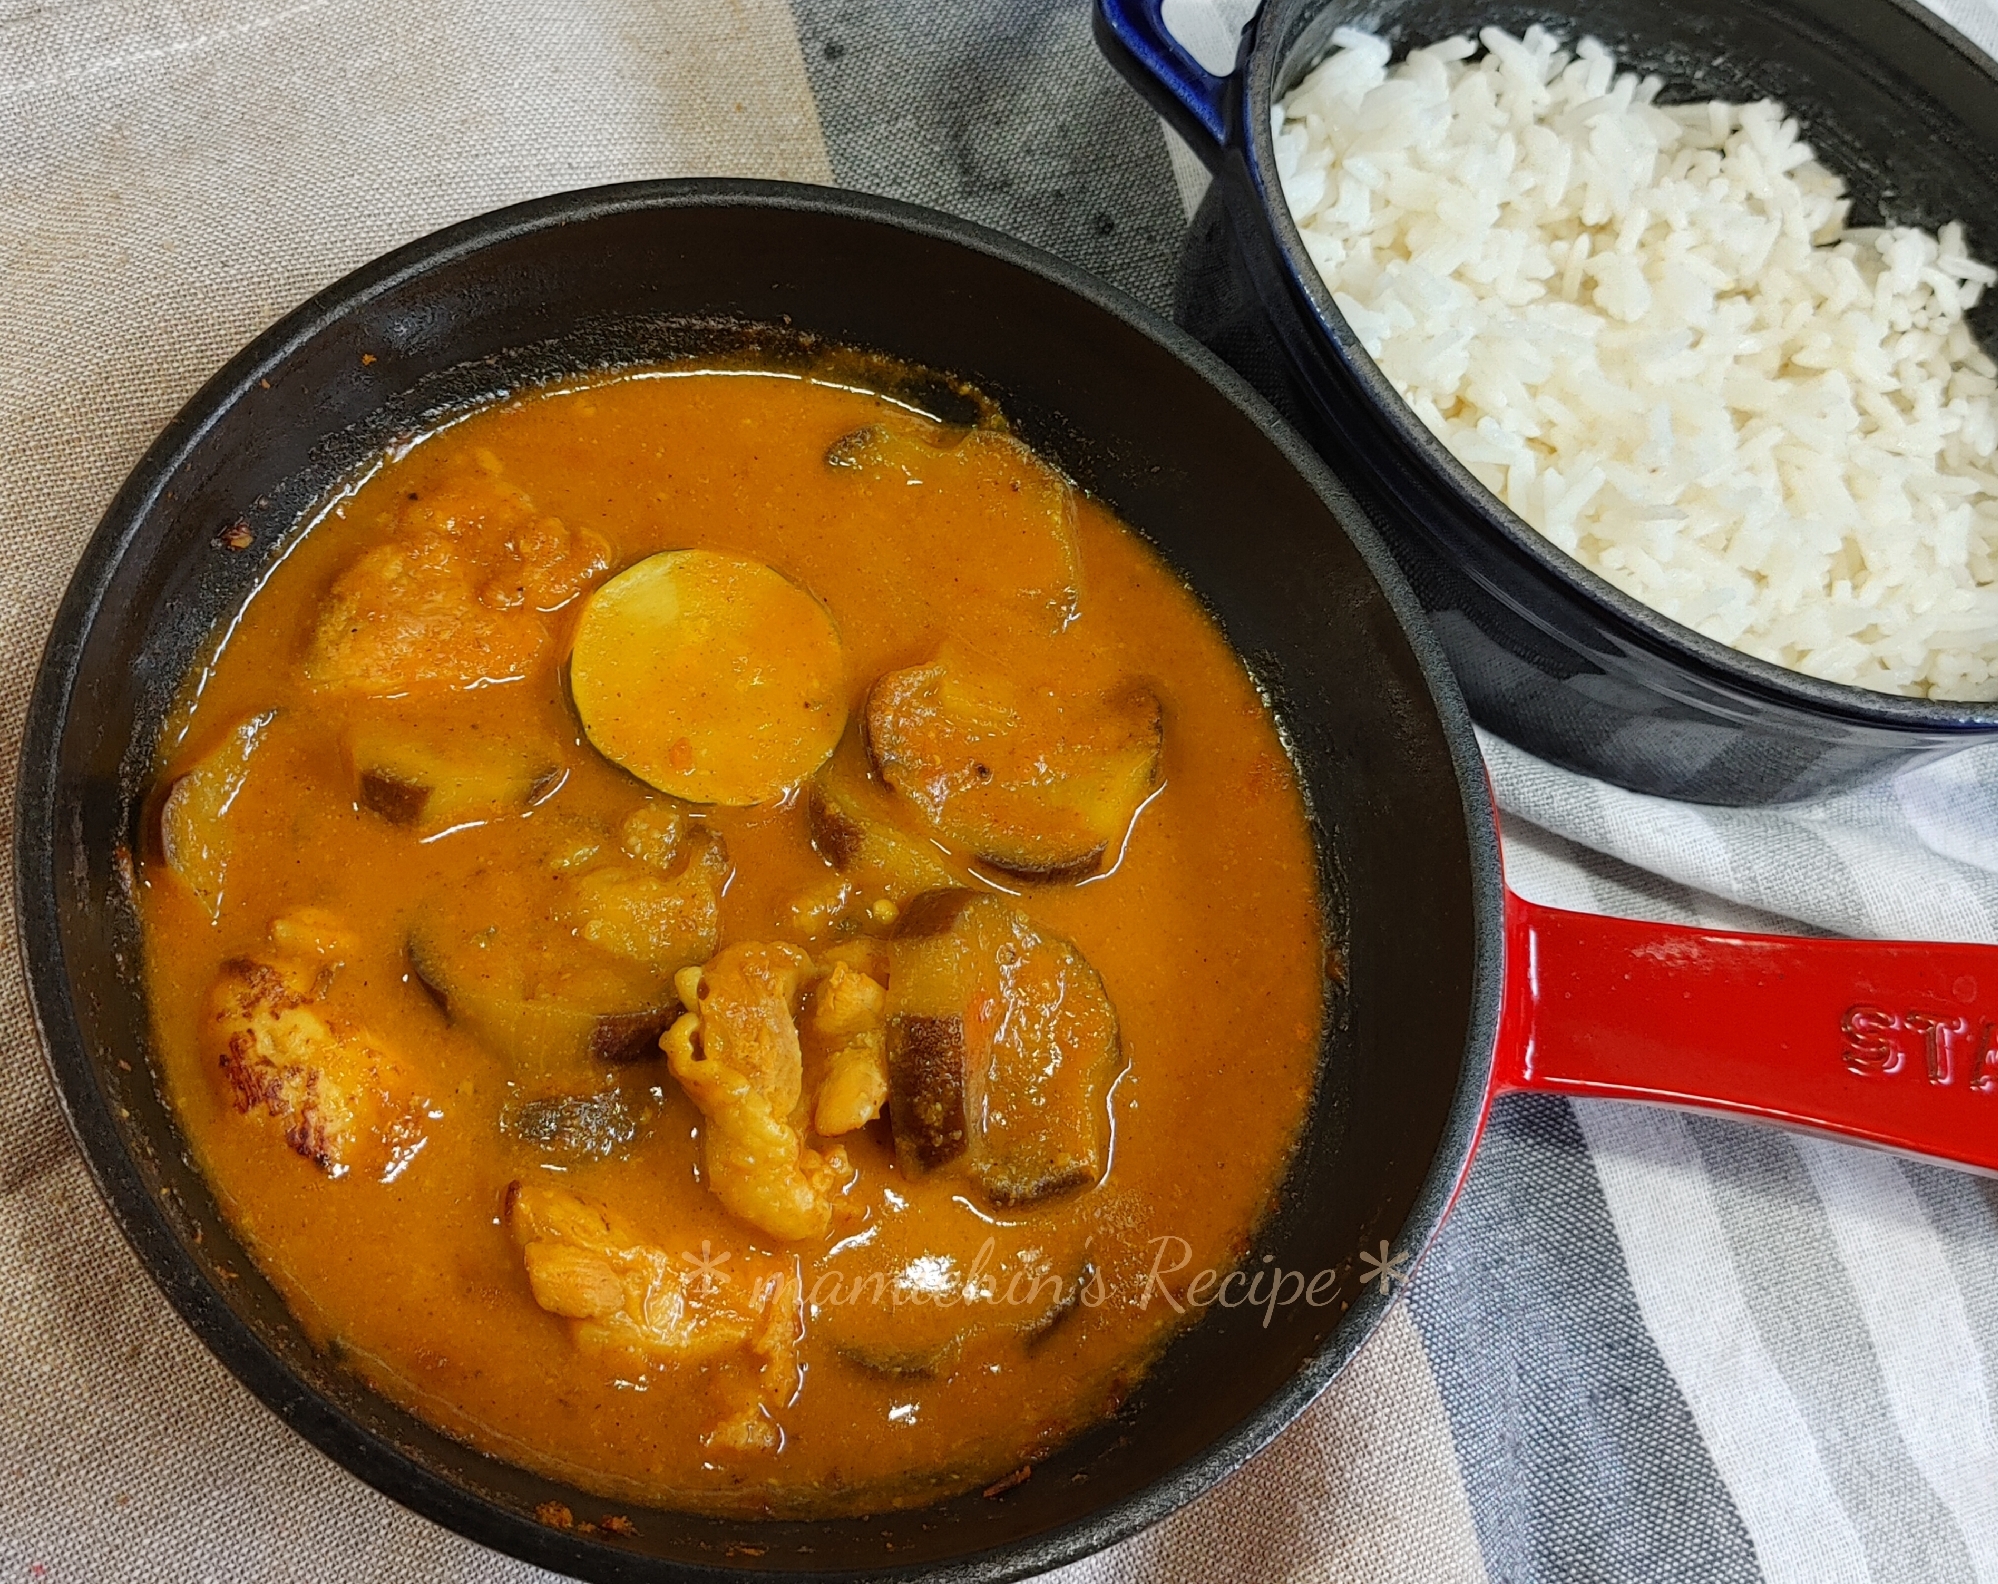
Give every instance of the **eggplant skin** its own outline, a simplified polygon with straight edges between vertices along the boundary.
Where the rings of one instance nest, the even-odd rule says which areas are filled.
[[[835,870],[844,871],[853,865],[861,853],[865,832],[862,826],[835,803],[815,781],[807,793],[807,817],[809,834],[813,847]]]
[[[1003,853],[985,852],[978,854],[979,861],[987,868],[1016,879],[1043,884],[1059,884],[1080,881],[1098,872],[1110,846],[1107,841],[1062,862],[1047,863]]]
[[[395,826],[414,826],[421,818],[432,794],[429,786],[403,780],[384,772],[369,770],[359,775],[359,805]]]
[[[863,1373],[882,1380],[898,1382],[933,1380],[946,1373],[956,1362],[965,1339],[961,1335],[931,1346],[899,1349],[859,1342],[836,1343],[833,1350],[839,1360]]]
[[[887,1043],[891,1120],[899,1156],[921,1173],[947,1164],[963,1154],[968,1142],[965,1107],[966,1056],[963,1019],[955,1016],[906,1015],[889,1020]]]
[[[609,1159],[623,1154],[637,1137],[641,1126],[621,1093],[614,1089],[588,1094],[556,1094],[520,1101],[503,1109],[499,1123],[501,1134],[559,1160]]]
[[[1099,1283],[1101,1279],[1097,1268],[1092,1261],[1084,1260],[1072,1283],[1062,1288],[1060,1295],[1050,1309],[1023,1329],[1021,1335],[1024,1347],[1030,1355],[1038,1351],[1058,1329],[1062,1327],[1085,1301],[1084,1294],[1091,1284]]]
[[[592,1057],[614,1064],[628,1064],[655,1058],[659,1055],[661,1039],[676,1017],[675,1009],[661,1007],[630,1013],[608,1013],[599,1015],[589,1035],[588,1048]]]
[[[899,941],[919,940],[945,934],[954,928],[970,907],[980,899],[981,894],[960,886],[937,889],[923,894],[910,901],[900,916],[894,938]]]

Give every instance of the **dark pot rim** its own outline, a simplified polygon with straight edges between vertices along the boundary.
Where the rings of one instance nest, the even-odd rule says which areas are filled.
[[[1279,53],[1279,42],[1328,0],[1270,0],[1245,31],[1235,85],[1245,173],[1294,295],[1307,305],[1316,331],[1347,377],[1365,393],[1373,415],[1404,453],[1411,456],[1501,544],[1545,579],[1562,584],[1623,644],[1667,659],[1695,679],[1832,724],[1976,740],[1998,734],[1998,701],[1937,700],[1889,693],[1819,679],[1722,644],[1627,594],[1540,534],[1482,483],[1417,416],[1365,349],[1313,264],[1277,180],[1271,116],[1290,57]],[[1998,91],[1998,63],[1918,0],[1877,0],[1925,28]],[[1792,12],[1767,0],[1738,0],[1747,8],[1778,14],[1790,28],[1814,32]]]
[[[143,454],[86,546],[60,603],[37,671],[19,754],[13,899],[32,1011],[61,1108],[98,1191],[150,1278],[211,1353],[284,1423],[378,1492],[467,1538],[545,1567],[591,1579],[725,1581],[812,1577],[995,1584],[1064,1566],[1130,1538],[1202,1495],[1268,1445],[1325,1389],[1381,1323],[1396,1299],[1368,1288],[1289,1381],[1198,1454],[1137,1491],[1066,1525],[930,1565],[903,1564],[821,1575],[759,1566],[712,1568],[649,1556],[539,1522],[442,1475],[316,1390],[232,1307],[191,1256],[161,1195],[148,1186],[77,1021],[78,988],[65,965],[56,896],[59,751],[74,714],[87,719],[88,702],[74,699],[82,651],[120,563],[209,429],[248,391],[359,306],[444,263],[533,232],[636,211],[749,207],[870,222],[965,248],[1054,283],[1170,353],[1250,419],[1353,542],[1403,630],[1430,693],[1458,786],[1471,880],[1472,984],[1461,1070],[1429,1165],[1402,1227],[1413,1250],[1428,1248],[1461,1183],[1482,1126],[1499,1022],[1504,961],[1503,890],[1496,817],[1469,713],[1417,601],[1381,538],[1322,460],[1246,382],[1198,343],[1109,284],[1032,246],[948,215],[880,197],[794,183],[731,179],[677,179],[622,183],[556,194],[470,218],[408,243],[330,284],[254,339],[201,387]]]

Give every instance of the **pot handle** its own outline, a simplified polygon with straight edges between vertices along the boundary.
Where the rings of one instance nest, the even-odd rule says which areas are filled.
[[[1492,1089],[1648,1101],[1725,1112],[1998,1173],[1998,945],[1812,939],[1719,932],[1581,914],[1545,907],[1507,895],[1507,983]]]
[[[1093,29],[1100,49],[1124,78],[1154,107],[1207,163],[1213,164],[1226,137],[1226,78],[1211,75],[1176,40],[1163,21],[1164,0],[1094,0]]]

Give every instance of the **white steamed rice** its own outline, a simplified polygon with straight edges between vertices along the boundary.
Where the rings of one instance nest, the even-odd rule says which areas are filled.
[[[1842,182],[1819,165],[1777,103],[1656,105],[1660,80],[1617,74],[1609,51],[1587,38],[1571,53],[1537,26],[1519,40],[1493,27],[1413,52],[1391,69],[1383,40],[1349,28],[1275,113],[1275,146],[1284,193],[1315,264],[1361,341],[1421,418],[1482,482],[1539,532],[1635,598],[1723,643],[1811,675],[1884,691],[1958,699],[1998,699],[1998,366],[1977,346],[1963,315],[1998,274],[1967,254],[1961,227],[1846,229]]]

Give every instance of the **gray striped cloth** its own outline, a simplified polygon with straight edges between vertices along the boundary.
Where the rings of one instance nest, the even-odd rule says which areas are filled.
[[[1050,247],[1166,311],[1199,175],[1095,52],[1082,0],[397,0],[0,0],[0,639],[0,735],[15,741],[27,678],[69,560],[145,441],[230,350],[312,290],[386,247],[480,209],[560,188],[643,175],[725,173],[831,180],[946,208]],[[1500,1104],[1457,1208],[1406,1295],[1350,1369],[1273,1449],[1159,1529],[1065,1574],[1067,1581],[1852,1580],[1998,1580],[1998,1194],[1983,1181],[1858,1150],[1674,1112],[1524,1098]],[[354,1482],[280,1428],[172,1321],[98,1208],[32,1058],[18,987],[0,987],[0,1546],[4,1579],[514,1580],[540,1575],[430,1527]],[[1844,933],[1998,941],[1998,751],[1963,755],[1872,790],[1777,813],[1716,812],[1657,802],[1576,779],[1487,738],[1513,884],[1546,902],[1663,919]],[[1951,18],[1991,49],[1998,41],[1993,0],[1951,0]],[[1243,10],[1242,0],[1170,0],[1175,16]]]

